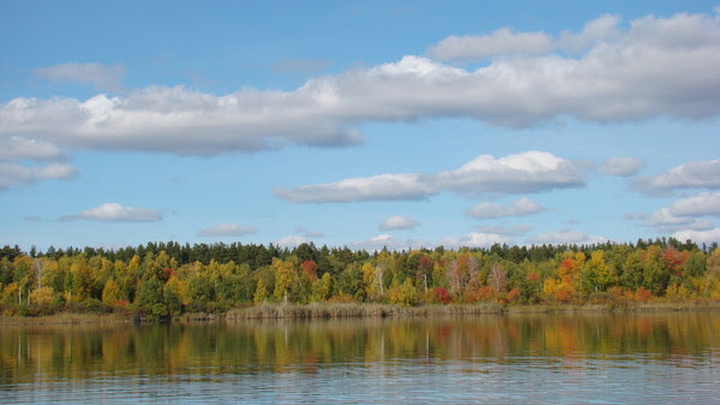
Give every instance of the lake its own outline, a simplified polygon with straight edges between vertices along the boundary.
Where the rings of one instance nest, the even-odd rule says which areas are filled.
[[[324,403],[369,403],[386,404],[409,403],[605,404],[717,403],[720,393],[720,312],[677,312],[657,314],[501,315],[426,318],[265,321],[196,324],[150,325],[0,326],[0,403],[144,404],[149,403],[203,404],[208,403]]]

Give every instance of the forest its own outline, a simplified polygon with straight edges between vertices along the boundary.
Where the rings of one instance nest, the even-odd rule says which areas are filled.
[[[62,312],[81,313],[119,313],[156,321],[187,313],[217,313],[267,303],[379,303],[403,306],[470,304],[490,302],[502,305],[631,304],[649,302],[703,302],[720,301],[720,249],[717,244],[699,247],[692,242],[664,238],[633,243],[610,243],[587,245],[492,246],[488,248],[383,250],[371,252],[305,244],[290,249],[277,246],[233,243],[182,245],[176,242],[161,242],[110,250],[89,247],[58,249],[51,247],[43,252],[33,247],[26,253],[18,247],[4,246],[0,251],[0,315],[38,316]]]

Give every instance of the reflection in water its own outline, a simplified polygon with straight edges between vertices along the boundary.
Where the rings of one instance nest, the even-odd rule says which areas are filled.
[[[0,402],[35,402],[57,398],[89,403],[134,401],[153,398],[164,398],[187,403],[238,400],[257,402],[414,402],[512,402],[580,401],[641,402],[637,398],[663,402],[689,401],[706,402],[720,393],[715,377],[720,340],[720,313],[676,313],[628,315],[526,315],[415,319],[362,319],[315,321],[258,321],[227,324],[9,327],[0,328]]]

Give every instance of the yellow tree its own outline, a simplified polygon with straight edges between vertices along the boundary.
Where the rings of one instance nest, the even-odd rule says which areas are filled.
[[[580,276],[580,285],[583,292],[588,293],[604,291],[609,287],[617,283],[617,277],[614,270],[605,262],[605,252],[600,250],[592,251],[590,259],[585,262],[581,269]]]
[[[268,297],[268,292],[263,278],[259,278],[254,292],[253,299],[254,304],[260,304],[266,301]]]
[[[102,293],[102,302],[108,305],[115,305],[119,301],[121,301],[121,294],[120,289],[118,285],[114,279],[109,279],[105,284]]]
[[[33,288],[34,288],[37,281],[37,274],[33,267],[33,260],[27,255],[23,255],[16,257],[13,261],[13,266],[14,280],[18,287],[18,304],[22,304],[23,299],[29,303],[30,300],[29,295]]]
[[[294,263],[277,258],[273,258],[272,267],[275,273],[275,287],[273,295],[276,300],[281,300],[286,303],[292,298],[291,295],[293,289],[299,282],[299,275],[295,267]]]
[[[383,263],[376,265],[369,261],[363,264],[362,269],[363,281],[366,286],[365,289],[369,301],[380,301],[384,295],[383,279],[385,264]]]
[[[712,299],[720,299],[720,284],[718,278],[720,275],[720,248],[716,248],[709,256],[706,263],[707,281],[705,287],[705,295],[711,294]],[[712,290],[710,289],[712,285]]]
[[[75,258],[75,259],[70,268],[70,272],[72,276],[71,291],[71,301],[81,302],[91,297],[92,290],[95,284],[95,278],[93,272],[83,254]]]

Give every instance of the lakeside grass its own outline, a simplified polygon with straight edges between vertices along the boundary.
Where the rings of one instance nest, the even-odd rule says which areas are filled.
[[[314,303],[305,305],[293,304],[264,304],[252,307],[232,309],[222,316],[216,318],[229,321],[251,319],[304,319],[327,318],[408,317],[483,315],[521,314],[603,313],[646,312],[672,312],[706,310],[720,310],[720,302],[710,301],[701,302],[667,302],[631,303],[622,305],[592,304],[570,305],[566,304],[550,305],[505,305],[493,302],[473,304],[427,305],[412,307],[405,307],[387,304],[364,304],[359,303],[329,304]]]
[[[0,316],[0,325],[18,325],[29,326],[52,325],[67,325],[90,324],[107,324],[128,323],[133,322],[134,317],[127,314],[112,314],[79,313],[63,312],[55,314],[34,317],[18,316],[8,316],[4,315]]]
[[[720,301],[698,301],[676,302],[658,301],[649,303],[603,304],[590,303],[573,305],[568,304],[506,305],[493,302],[474,304],[426,305],[407,307],[389,304],[365,303],[326,303],[292,304],[265,303],[260,305],[233,309],[225,312],[213,313],[189,313],[173,316],[170,321],[179,323],[198,322],[229,322],[258,319],[270,320],[277,319],[319,319],[413,317],[494,315],[532,314],[628,313],[650,313],[692,311],[711,311],[720,310]],[[62,312],[56,314],[33,317],[17,316],[0,316],[0,325],[40,326],[46,325],[112,324],[146,322],[148,321],[128,312],[103,314]]]

